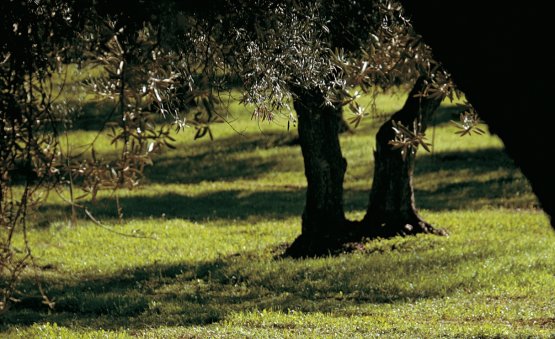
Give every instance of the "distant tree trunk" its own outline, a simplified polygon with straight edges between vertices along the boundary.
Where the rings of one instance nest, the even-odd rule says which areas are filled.
[[[413,1],[401,1],[413,17],[414,26],[432,48],[435,55],[452,74],[455,81],[484,120],[488,123],[490,130],[501,138],[507,151],[528,179],[545,212],[551,217],[551,225],[555,228],[555,178],[552,167],[545,161],[553,155],[553,126],[542,119],[553,114],[554,71],[545,58],[545,41],[550,41],[553,36],[552,13],[532,4],[524,6],[519,3],[504,3],[498,6],[484,6],[482,1],[474,0],[460,1],[427,0]]]
[[[399,149],[394,150],[389,142],[395,138],[395,133],[393,129],[393,121],[402,123],[403,125],[412,129],[415,123],[420,124],[420,132],[424,132],[433,113],[439,106],[442,100],[425,97],[417,97],[416,95],[424,90],[426,84],[424,78],[420,78],[416,82],[405,103],[403,108],[382,125],[376,136],[376,149],[374,153],[375,163],[374,176],[366,215],[362,222],[364,234],[370,237],[386,237],[400,235],[422,233],[432,233],[443,234],[443,231],[435,229],[418,215],[415,205],[414,192],[412,180],[415,163],[415,153],[409,152],[404,159]]]
[[[306,204],[302,217],[302,233],[287,250],[285,255],[295,257],[320,255],[328,253],[342,244],[346,233],[346,222],[343,204],[343,182],[347,164],[346,159],[343,158],[338,137],[339,127],[342,121],[341,112],[341,107],[326,105],[324,94],[318,89],[307,90],[295,89],[294,106],[298,116],[298,125],[299,139],[304,161],[305,173],[307,180]]]

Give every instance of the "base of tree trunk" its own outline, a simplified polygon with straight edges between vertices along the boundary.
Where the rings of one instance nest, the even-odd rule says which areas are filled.
[[[318,257],[335,254],[341,251],[344,246],[344,243],[338,239],[333,239],[329,238],[325,239],[315,238],[310,238],[302,233],[288,246],[282,257],[295,258]]]
[[[310,237],[305,234],[298,236],[286,249],[281,257],[294,258],[298,258],[321,257],[356,251],[360,248],[363,243],[377,239],[387,239],[399,236],[414,236],[420,234],[427,234],[441,236],[448,236],[448,232],[440,228],[436,228],[419,217],[404,221],[394,220],[387,222],[375,223],[375,227],[368,227],[369,220],[359,221],[347,221],[343,227],[344,233],[333,235],[335,236],[316,236]]]
[[[347,168],[347,162],[342,154],[338,134],[340,123],[342,119],[342,107],[338,105],[328,105],[324,94],[319,88],[309,89],[294,88],[295,95],[293,103],[298,117],[298,128],[299,138],[307,181],[306,202],[302,217],[302,235],[295,241],[286,253],[291,257],[322,255],[335,250],[344,231],[345,219],[343,203],[343,185],[344,175]]]
[[[286,249],[282,257],[298,258],[327,256],[345,252],[346,244],[363,241],[362,230],[358,222],[353,222],[346,220],[344,224],[336,228],[343,231],[338,231],[333,235],[314,234],[310,235],[304,233],[298,236]]]
[[[410,127],[418,128],[420,133],[424,133],[432,115],[441,104],[441,98],[422,97],[418,95],[426,90],[427,82],[426,77],[422,77],[417,80],[402,109],[397,112],[381,126],[376,136],[376,146],[374,154],[374,174],[367,212],[362,222],[365,234],[371,237],[389,237],[397,235],[411,235],[423,233],[446,235],[444,230],[436,229],[420,217],[416,208],[413,184],[413,175],[416,158],[416,148],[405,149],[403,154],[400,149],[395,149],[389,144],[396,136],[394,127],[398,124]]]
[[[442,236],[447,236],[448,232],[443,229],[435,227],[419,217],[408,220],[396,220],[376,222],[365,220],[363,224],[365,229],[364,234],[367,238],[388,238],[396,236],[405,236],[421,234],[430,234]],[[367,225],[373,225],[370,227]]]

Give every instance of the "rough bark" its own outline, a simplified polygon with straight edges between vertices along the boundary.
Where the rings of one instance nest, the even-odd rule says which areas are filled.
[[[395,133],[393,129],[393,121],[397,122],[411,128],[415,123],[419,124],[420,132],[423,134],[434,111],[439,107],[442,100],[416,96],[425,89],[426,83],[424,78],[420,78],[415,84],[406,101],[403,108],[382,125],[376,136],[376,149],[374,153],[375,163],[374,176],[366,215],[362,222],[364,230],[364,234],[370,237],[387,237],[399,235],[422,233],[429,233],[444,234],[443,231],[435,229],[418,215],[415,205],[414,191],[412,182],[415,163],[416,148],[403,158],[400,149],[393,149],[389,142],[395,138]]]
[[[339,128],[341,121],[341,107],[326,105],[323,93],[317,89],[311,90],[296,89],[295,93],[294,106],[298,116],[298,124],[299,140],[303,156],[307,183],[306,202],[302,217],[302,233],[287,250],[285,255],[293,257],[323,255],[341,246],[346,233],[346,222],[343,205],[343,182],[347,164],[342,155],[338,135]]]
[[[542,118],[552,114],[555,71],[550,65],[545,53],[545,41],[552,41],[553,31],[551,12],[540,9],[538,4],[504,3],[498,6],[483,6],[483,2],[471,0],[465,2],[434,0],[416,1],[402,1],[413,18],[414,26],[432,48],[436,56],[452,74],[455,81],[484,120],[488,123],[490,130],[501,138],[507,151],[528,179],[545,212],[551,217],[551,224],[555,229],[555,177],[552,169],[545,161],[552,156],[552,125],[544,122]]]
[[[389,141],[395,137],[391,121],[399,122],[406,126],[411,126],[417,120],[423,133],[432,114],[440,106],[440,100],[416,97],[424,88],[426,82],[422,77],[416,83],[403,108],[392,116],[380,129],[377,135],[377,145],[375,155],[375,174],[367,214],[361,223],[346,220],[343,207],[343,184],[347,163],[342,154],[338,137],[339,127],[342,120],[341,107],[326,106],[323,94],[317,90],[308,91],[296,90],[294,104],[298,117],[299,139],[303,156],[307,181],[306,202],[302,217],[302,233],[285,252],[285,256],[298,257],[322,255],[335,252],[348,242],[360,241],[365,237],[388,237],[401,234],[432,233],[445,234],[440,230],[436,230],[419,216],[415,207],[412,180],[415,158],[415,154],[410,154],[404,160],[399,150],[392,150]]]
[[[338,133],[341,134],[347,133],[349,134],[353,134],[354,130],[350,127],[349,123],[345,120],[343,114],[341,114],[341,119],[338,125]],[[297,137],[287,142],[287,145],[300,145],[300,142],[299,137]]]

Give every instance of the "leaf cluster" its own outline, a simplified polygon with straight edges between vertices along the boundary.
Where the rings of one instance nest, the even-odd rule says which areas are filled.
[[[425,134],[419,131],[421,130],[419,124],[416,119],[412,129],[405,126],[400,122],[392,121],[392,128],[395,133],[395,138],[387,143],[391,145],[393,150],[400,150],[401,155],[404,161],[407,157],[410,154],[414,155],[419,146],[422,146],[426,151],[430,152],[431,144],[427,143]]]

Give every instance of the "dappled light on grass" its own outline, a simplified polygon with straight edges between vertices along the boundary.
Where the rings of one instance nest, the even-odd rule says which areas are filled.
[[[120,233],[147,235],[148,240],[117,236],[86,221],[83,214],[76,228],[67,225],[70,208],[53,195],[35,216],[32,240],[48,295],[57,303],[50,314],[37,299],[26,297],[0,322],[1,330],[11,336],[85,336],[210,337],[348,336],[397,335],[430,337],[447,336],[546,335],[555,331],[553,262],[555,237],[542,213],[533,208],[536,202],[526,181],[502,151],[499,141],[490,135],[460,139],[448,123],[455,111],[447,105],[436,118],[436,147],[433,154],[418,153],[415,181],[417,203],[427,221],[449,231],[450,237],[421,236],[374,241],[358,245],[355,253],[317,259],[296,260],[276,259],[299,232],[306,185],[300,151],[293,141],[297,133],[275,125],[263,125],[263,133],[240,111],[233,125],[244,134],[240,135],[224,125],[214,126],[215,141],[192,140],[192,133],[177,134],[176,148],[155,158],[143,186],[119,195],[124,224],[119,225],[114,195],[99,193],[96,203],[87,203],[94,216]],[[370,185],[374,135],[381,121],[365,120],[353,134],[342,135],[341,142],[349,163],[345,183],[345,206],[353,218],[361,218],[366,207]],[[71,138],[84,140],[91,132],[76,131]],[[97,153],[110,156],[108,145]],[[30,281],[22,290],[33,292]]]
[[[262,132],[245,116],[246,112],[234,112],[238,118],[234,123],[235,128],[245,132],[241,136],[225,125],[214,126],[215,141],[203,140],[193,141],[190,133],[177,134],[176,150],[171,150],[154,159],[154,166],[147,168],[143,186],[130,192],[119,192],[125,219],[129,220],[153,217],[180,218],[191,220],[218,219],[245,219],[251,216],[278,219],[301,216],[306,185],[300,148],[292,143],[297,132],[266,123]],[[414,180],[418,207],[432,210],[490,208],[536,208],[537,203],[526,180],[502,150],[498,139],[490,135],[461,138],[453,133],[455,129],[448,122],[455,112],[454,106],[444,106],[436,116],[436,142],[433,155],[421,150],[418,155]],[[345,205],[348,211],[360,211],[366,208],[372,175],[372,155],[375,133],[381,122],[367,119],[353,134],[342,135],[341,141],[348,164],[345,182]],[[116,219],[115,197],[107,193],[100,193],[95,204],[89,204],[89,209],[101,219]],[[37,218],[42,224],[66,218],[68,207],[64,202],[53,197],[42,209],[42,215]],[[80,140],[89,132],[80,132],[73,135],[74,140]],[[98,150],[99,153],[108,152],[108,148]],[[434,133],[431,126],[427,134]]]

